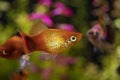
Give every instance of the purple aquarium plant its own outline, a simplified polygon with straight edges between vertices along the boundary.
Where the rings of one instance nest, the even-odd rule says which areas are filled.
[[[51,18],[51,17],[46,14],[40,13],[32,13],[29,15],[29,19],[32,20],[40,19],[41,20],[49,27],[53,26],[53,22]]]
[[[59,2],[55,2],[54,5],[55,8],[50,12],[52,16],[62,15],[67,16],[69,17],[73,15],[73,13],[72,9],[71,9],[63,4],[64,3]]]

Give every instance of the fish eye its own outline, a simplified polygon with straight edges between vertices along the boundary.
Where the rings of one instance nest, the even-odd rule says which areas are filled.
[[[70,39],[73,43],[74,42],[77,40],[77,37],[75,36],[71,36]]]
[[[3,50],[3,55],[7,55],[7,51],[5,50]]]

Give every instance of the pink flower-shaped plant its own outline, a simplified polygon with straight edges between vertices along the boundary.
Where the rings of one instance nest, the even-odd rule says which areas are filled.
[[[51,6],[52,2],[51,0],[38,0],[38,3],[49,7]]]
[[[49,27],[53,26],[53,23],[51,17],[50,18],[47,14],[37,13],[32,13],[31,15],[30,13],[29,19],[32,20],[39,19],[43,21],[47,26],[48,24],[48,28]]]
[[[69,17],[73,15],[73,13],[72,9],[69,8],[64,5],[63,3],[59,2],[55,2],[54,5],[55,9],[52,10],[51,13],[52,16],[62,15],[67,16]]]

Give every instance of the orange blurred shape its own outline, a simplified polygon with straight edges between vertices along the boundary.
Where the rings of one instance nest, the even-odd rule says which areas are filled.
[[[21,37],[17,36],[14,36],[12,37],[6,41],[3,45],[0,46],[0,57],[6,58],[9,59],[16,59],[21,56],[24,52],[22,51],[24,51],[23,48],[23,39],[22,41]]]

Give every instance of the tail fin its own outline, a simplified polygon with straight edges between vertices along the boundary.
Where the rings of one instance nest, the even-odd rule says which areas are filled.
[[[25,52],[30,53],[34,51],[35,49],[35,45],[31,38],[27,35],[24,33],[20,31],[18,31],[20,34],[23,40],[24,45],[25,49]]]

